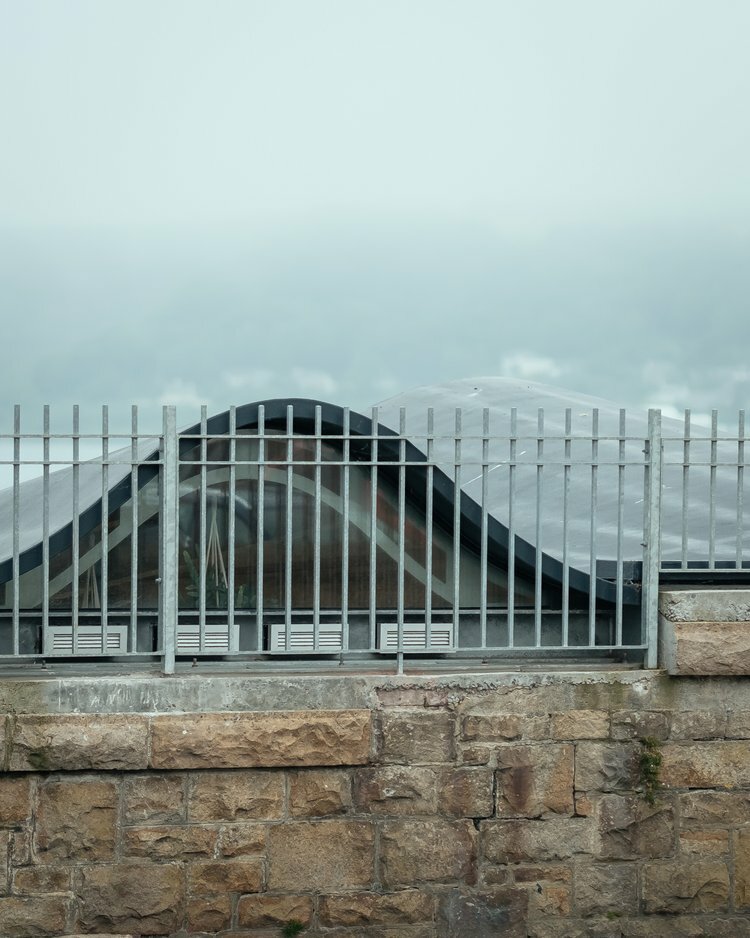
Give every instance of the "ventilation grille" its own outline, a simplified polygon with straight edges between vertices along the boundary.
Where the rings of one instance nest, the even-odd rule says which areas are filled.
[[[48,630],[48,647],[45,654],[66,656],[73,654],[73,626],[50,626]],[[77,631],[77,654],[102,654],[102,626],[78,626]],[[118,654],[126,652],[128,626],[107,626],[106,654]]]
[[[313,622],[305,623],[292,623],[289,635],[288,644],[285,644],[287,635],[285,623],[275,623],[271,625],[270,636],[270,652],[297,651],[315,651],[315,635]],[[340,651],[343,646],[343,628],[341,623],[321,623],[318,627],[318,641],[317,650],[323,652]]]
[[[402,627],[402,651],[407,652],[450,652],[455,650],[453,627],[452,623],[433,623],[430,632],[430,645],[427,644],[427,627],[425,623],[404,623]],[[379,640],[379,649],[380,653],[398,651],[398,623],[380,623]]]
[[[202,652],[207,653],[227,653],[229,649],[229,627],[225,626],[213,626],[204,628],[204,638]],[[200,640],[200,627],[197,623],[193,625],[179,625],[177,635],[177,653],[197,653],[201,651]]]

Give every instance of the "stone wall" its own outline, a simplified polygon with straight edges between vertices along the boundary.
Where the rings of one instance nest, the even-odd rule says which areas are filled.
[[[5,682],[1,695],[8,714],[0,727],[4,770],[0,785],[0,935],[16,937],[83,934],[277,936],[295,920],[305,926],[302,935],[398,938],[509,936],[513,938],[612,938],[630,936],[739,938],[750,935],[750,698],[745,678],[683,679],[652,672],[622,672],[348,679],[302,678],[144,679],[135,691],[113,678],[66,683],[66,694],[55,692],[55,682]],[[215,701],[214,712],[166,712],[191,696]],[[657,786],[642,767],[643,754],[662,759]],[[127,703],[128,712],[97,713],[112,696]]]

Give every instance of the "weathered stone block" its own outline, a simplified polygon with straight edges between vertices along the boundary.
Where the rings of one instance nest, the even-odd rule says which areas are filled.
[[[356,893],[341,895],[324,896],[321,900],[319,916],[321,923],[326,926],[361,926],[385,924],[409,924],[433,921],[435,913],[436,901],[435,896],[413,889],[405,889],[397,892],[381,895],[374,893]]]
[[[611,791],[633,788],[636,783],[639,751],[640,747],[631,743],[615,743],[581,742],[576,745],[575,758],[575,789],[581,791]]]
[[[45,895],[53,893],[66,893],[70,891],[71,869],[66,867],[44,866],[28,866],[15,871],[13,878],[13,892],[22,895]]]
[[[85,932],[132,932],[139,935],[167,935],[181,928],[184,905],[183,875],[179,865],[170,863],[123,862],[116,864],[82,868],[77,877],[78,912],[77,927]]]
[[[750,823],[750,793],[711,791],[696,791],[678,795],[682,825],[699,826],[706,824],[732,825]]]
[[[17,825],[25,823],[29,817],[31,812],[30,795],[30,777],[26,776],[16,777],[5,775],[0,777],[0,825]]]
[[[238,904],[238,925],[243,928],[265,928],[272,927],[279,928],[291,920],[295,920],[304,925],[308,925],[312,917],[313,911],[313,902],[309,896],[283,896],[258,895],[241,897]]]
[[[438,813],[444,816],[461,818],[462,817],[479,818],[490,817],[494,811],[493,771],[484,769],[440,768],[437,774],[438,798]]]
[[[452,936],[471,936],[475,938],[493,938],[498,935],[514,938],[526,938],[526,918],[529,899],[527,890],[513,887],[499,887],[494,889],[468,893],[458,889],[451,890],[442,896],[439,911],[440,933]]]
[[[739,710],[730,710],[727,717],[725,734],[711,734],[716,736],[725,735],[729,738],[742,739],[746,739],[750,738],[750,710],[744,709]]]
[[[37,851],[46,861],[69,862],[79,863],[83,861],[111,859],[114,854],[117,793],[113,783],[95,780],[48,781],[39,788],[35,841]]]
[[[211,933],[225,930],[230,927],[232,915],[232,901],[229,895],[219,895],[191,897],[187,903],[187,925],[190,932],[207,932]]]
[[[670,737],[675,740],[702,739],[715,739],[722,738],[725,734],[727,726],[727,718],[723,709],[711,710],[687,711],[682,712],[676,711],[671,714],[671,726]]]
[[[458,757],[460,762],[466,765],[487,765],[491,762],[492,750],[486,746],[464,746],[459,753]]]
[[[610,727],[609,713],[602,710],[573,710],[562,713],[551,714],[552,737],[558,740],[605,739],[609,737]]]
[[[736,909],[750,909],[750,829],[744,828],[734,832],[734,869],[735,873],[734,892],[734,901]]]
[[[476,831],[470,821],[434,819],[430,820],[409,820],[384,822],[381,828],[380,846],[381,850],[381,878],[388,887],[426,882],[448,883],[457,881],[472,884],[475,879],[476,847]]]
[[[18,867],[30,864],[32,862],[31,847],[31,833],[29,828],[11,832],[9,843],[9,857],[12,866]]]
[[[284,781],[282,773],[257,770],[246,771],[204,772],[193,774],[189,780],[188,817],[191,822],[269,819],[277,819],[283,817],[284,803]]]
[[[289,811],[294,816],[327,816],[346,813],[352,805],[351,778],[346,770],[332,769],[311,769],[289,773]]]
[[[156,769],[285,767],[355,765],[370,762],[371,728],[371,715],[369,710],[310,711],[196,714],[156,716],[152,720],[151,764]]]
[[[750,674],[750,621],[729,621],[671,622],[660,615],[660,664],[673,676],[742,676]]]
[[[665,799],[660,799],[655,805],[650,805],[641,798],[631,795],[606,794],[596,798],[596,815],[600,839],[599,856],[608,859],[629,859],[667,857],[675,854],[675,826],[673,804]]]
[[[718,741],[663,745],[660,778],[664,786],[682,788],[739,788],[750,787],[750,741]]]
[[[230,857],[260,854],[264,851],[266,843],[266,828],[262,825],[248,824],[228,825],[221,829],[219,840],[219,852],[224,856]]]
[[[152,775],[126,776],[123,781],[123,821],[125,825],[144,824],[169,824],[184,821],[186,816],[185,777],[181,775]]]
[[[387,763],[404,763],[412,765],[430,763],[443,763],[452,762],[455,757],[455,718],[453,713],[444,711],[386,711],[380,714],[380,760]]]
[[[546,739],[551,735],[552,723],[548,714],[503,713],[470,713],[462,719],[461,736],[463,740],[471,742],[480,742],[499,743],[523,739],[528,740]]]
[[[188,890],[191,896],[222,894],[233,892],[240,893],[255,893],[261,890],[263,882],[263,865],[260,858],[244,859],[244,858],[213,862],[203,861],[192,863],[187,867]]]
[[[497,815],[504,817],[540,817],[551,813],[572,814],[574,809],[573,791],[574,769],[574,750],[571,744],[547,744],[532,746],[505,746],[497,751]]]
[[[356,770],[354,784],[354,800],[358,811],[382,815],[405,815],[434,814],[437,809],[438,794],[437,787],[437,769],[426,766],[388,765]]]
[[[611,734],[613,740],[634,740],[648,738],[663,740],[669,736],[670,730],[670,724],[668,715],[660,711],[617,711],[612,713],[612,729]]]
[[[139,715],[67,714],[63,715],[24,715],[17,717],[13,736],[9,767],[11,771],[71,771],[95,769],[108,770],[134,770],[147,768],[148,719]]]
[[[269,889],[275,891],[326,891],[370,886],[374,873],[374,830],[370,822],[331,819],[312,822],[291,822],[270,828],[268,833]]]
[[[726,856],[729,851],[729,832],[725,830],[711,829],[707,830],[688,830],[680,832],[680,852],[684,855],[703,857],[709,858],[715,856]]]
[[[16,938],[37,938],[43,936],[62,934],[65,930],[68,900],[62,896],[44,896],[24,897],[11,896],[0,898],[0,935]]]
[[[687,589],[661,590],[659,596],[659,611],[669,622],[691,622],[695,623],[718,622],[734,622],[745,623],[750,622],[750,592],[746,589],[719,589],[701,588],[699,589]]]
[[[715,911],[727,908],[729,897],[729,873],[725,863],[717,861],[687,861],[683,859],[679,861],[646,863],[643,868],[643,895],[644,911],[648,913],[659,912],[675,913]]]
[[[514,867],[513,872],[515,883],[527,889],[529,900],[529,919],[553,916],[566,916],[570,914],[572,897],[571,892],[572,873],[570,866],[548,866]]]
[[[578,866],[576,870],[574,894],[574,901],[577,915],[584,916],[628,915],[638,913],[637,868],[630,864],[589,864]]]
[[[516,863],[534,863],[564,859],[580,854],[593,856],[597,850],[597,839],[596,830],[590,819],[573,817],[553,817],[545,820],[488,820],[480,823],[480,833],[483,857],[489,862],[497,864]]]
[[[168,827],[136,828],[125,831],[123,839],[123,851],[125,855],[146,857],[153,859],[185,859],[196,856],[213,857],[218,835],[215,830],[194,826],[183,826],[181,827]]]

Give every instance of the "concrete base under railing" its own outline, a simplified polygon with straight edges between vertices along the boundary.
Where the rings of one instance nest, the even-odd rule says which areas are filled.
[[[661,591],[659,601],[660,665],[673,675],[690,676],[750,675],[750,589],[730,588],[697,589],[693,587],[677,587]]]

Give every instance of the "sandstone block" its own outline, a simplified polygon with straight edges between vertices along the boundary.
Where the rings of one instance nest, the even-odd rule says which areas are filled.
[[[670,736],[672,740],[703,739],[713,739],[722,738],[725,734],[727,726],[727,717],[723,710],[701,710],[695,711],[673,712],[671,716],[671,729]]]
[[[10,834],[9,849],[9,856],[11,865],[18,867],[30,864],[32,862],[31,849],[31,832],[27,829],[23,829],[18,831],[14,831]]]
[[[10,826],[24,824],[30,815],[31,810],[30,799],[30,777],[26,776],[16,777],[5,775],[0,777],[0,825],[6,825]]]
[[[213,933],[230,928],[232,915],[232,901],[230,895],[214,895],[212,896],[201,896],[189,898],[187,904],[187,925],[190,932],[206,932]]]
[[[702,589],[662,590],[659,596],[659,611],[669,622],[750,622],[750,591],[743,589]]]
[[[505,746],[497,751],[497,815],[504,817],[541,817],[551,813],[564,814],[573,814],[574,748],[569,744],[547,744],[534,746]]]
[[[434,814],[437,809],[438,794],[437,789],[437,769],[426,766],[387,765],[356,770],[354,784],[354,799],[357,810],[363,812],[382,815],[405,815]]]
[[[351,780],[347,771],[335,769],[312,769],[289,773],[289,811],[294,816],[325,816],[346,813],[352,804]]]
[[[675,854],[675,831],[674,810],[671,802],[663,799],[651,806],[641,798],[633,795],[606,794],[597,798],[595,811],[600,837],[599,856],[608,859],[630,859],[667,857]]]
[[[660,615],[660,658],[669,674],[677,676],[741,676],[750,674],[750,621],[736,621],[670,622]]]
[[[180,865],[169,863],[122,862],[117,864],[84,868],[80,871],[76,888],[78,896],[78,912],[77,927],[85,932],[132,932],[138,935],[167,935],[181,928],[184,903],[183,879]]]
[[[458,889],[451,890],[442,896],[439,910],[440,934],[485,938],[500,935],[510,938],[527,938],[526,919],[529,899],[527,890],[513,887],[500,887],[479,892],[466,893]]]
[[[437,774],[438,804],[438,813],[444,816],[460,818],[464,817],[477,818],[491,817],[494,808],[493,771],[485,769],[440,768]]]
[[[662,761],[660,778],[664,786],[682,788],[739,788],[750,787],[750,741],[732,741],[718,740],[709,742],[697,742],[681,744],[666,744],[662,749]]]
[[[312,822],[291,822],[270,828],[268,833],[269,889],[273,891],[326,891],[342,889],[353,889],[371,885],[374,873],[374,831],[370,822],[331,819]]]
[[[242,858],[215,862],[201,861],[190,864],[187,869],[188,890],[191,896],[199,896],[230,893],[256,893],[261,890],[263,882],[263,864],[260,858]]]
[[[370,761],[371,715],[369,710],[342,710],[338,711],[306,711],[198,714],[156,716],[152,720],[151,766],[158,769],[204,768],[208,769],[270,767],[328,766],[365,764]]]
[[[693,791],[678,796],[683,828],[687,824],[691,826],[744,824],[750,822],[750,793],[711,791]]]
[[[487,765],[491,762],[492,751],[488,746],[464,746],[459,753],[459,761],[466,765]]]
[[[734,848],[735,870],[734,896],[735,908],[740,909],[750,909],[750,830],[743,828],[734,833]]]
[[[545,739],[550,736],[552,725],[549,715],[543,714],[506,713],[472,713],[465,716],[462,721],[461,736],[464,741],[475,742],[502,743],[521,739],[532,740]]]
[[[488,862],[497,864],[516,863],[536,863],[564,859],[581,854],[593,856],[597,849],[597,831],[589,818],[552,817],[545,820],[491,820],[480,822],[480,834],[483,856]]]
[[[67,714],[63,715],[24,715],[17,717],[12,743],[9,767],[11,771],[73,771],[94,769],[109,770],[134,770],[147,768],[148,719],[139,715]]]
[[[575,789],[581,791],[614,791],[620,789],[632,789],[636,783],[639,751],[640,747],[635,744],[622,742],[616,743],[581,742],[576,745],[575,762]]]
[[[123,781],[123,821],[126,825],[145,824],[169,824],[183,822],[186,816],[185,777],[181,775],[155,775],[140,775],[125,777]]]
[[[70,868],[50,866],[28,866],[15,871],[13,878],[13,892],[22,895],[45,895],[53,893],[66,893],[70,891],[70,883],[71,873]]]
[[[188,815],[190,822],[222,821],[266,819],[277,819],[283,817],[284,803],[284,781],[282,773],[257,770],[246,771],[210,772],[195,773],[189,780]]]
[[[38,938],[38,936],[54,935],[64,933],[67,914],[68,900],[62,896],[44,896],[24,897],[9,896],[0,898],[0,934],[20,938]]]
[[[95,780],[49,781],[39,787],[36,832],[36,851],[49,862],[76,862],[111,859],[114,854],[117,793],[113,783]]]
[[[610,725],[609,714],[602,710],[573,710],[561,713],[551,714],[551,736],[558,740],[599,739],[605,739],[609,737]]]
[[[266,828],[262,825],[248,824],[228,825],[221,829],[219,840],[219,852],[224,856],[230,857],[260,854],[265,850],[266,840]]]
[[[441,763],[452,762],[455,757],[455,717],[450,711],[386,711],[381,713],[380,730],[380,756],[382,761],[388,763],[406,763],[411,765],[422,763]]]
[[[282,896],[258,895],[241,897],[238,904],[238,923],[240,927],[249,928],[265,928],[272,927],[279,928],[291,920],[295,920],[304,925],[308,925],[312,917],[313,911],[313,902],[309,896]]]
[[[381,829],[381,874],[383,882],[389,887],[427,882],[449,883],[455,881],[473,883],[475,876],[476,850],[476,832],[470,821],[422,820],[406,820],[384,822]]]
[[[649,737],[653,739],[664,740],[669,736],[670,726],[668,715],[660,711],[614,711],[612,715],[612,740],[636,740]]]
[[[680,833],[679,841],[681,854],[691,856],[705,857],[705,858],[726,856],[729,851],[729,832],[725,830],[710,829],[706,830],[687,830]]]
[[[194,826],[184,826],[180,827],[154,827],[125,830],[123,841],[123,853],[128,856],[139,856],[154,859],[178,859],[196,856],[213,857],[218,835],[215,830]]]
[[[726,908],[729,900],[729,873],[725,863],[717,861],[682,861],[650,862],[643,866],[643,895],[644,911],[648,913],[661,912],[674,913],[716,911]]]
[[[729,711],[727,718],[725,734],[728,738],[743,739],[750,739],[750,710],[745,709]],[[716,736],[723,735],[717,733]]]
[[[589,864],[577,866],[574,893],[574,901],[577,914],[583,916],[629,915],[638,913],[637,876],[636,866],[629,864]]]
[[[322,897],[320,907],[320,919],[322,924],[328,926],[361,926],[385,924],[409,924],[434,921],[436,902],[435,896],[413,889],[405,889],[397,892],[381,895],[374,893],[356,893]]]

